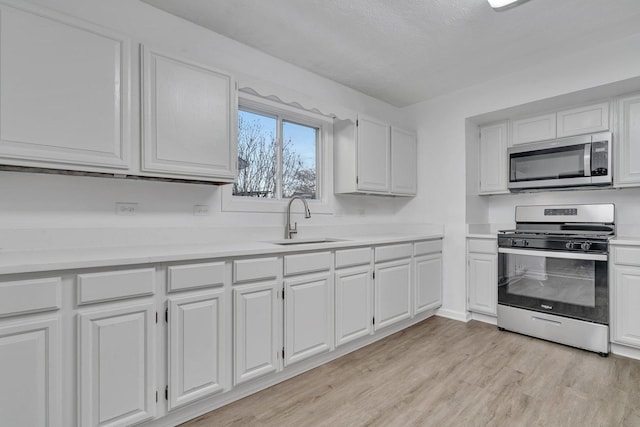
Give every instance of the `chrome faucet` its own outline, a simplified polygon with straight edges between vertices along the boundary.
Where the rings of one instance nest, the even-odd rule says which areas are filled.
[[[287,207],[287,220],[285,228],[285,239],[291,239],[293,235],[297,233],[297,222],[295,222],[293,227],[291,227],[291,206],[293,201],[297,199],[301,200],[303,202],[305,211],[305,218],[311,218],[311,213],[308,206],[306,199],[300,196],[293,196],[290,200]]]

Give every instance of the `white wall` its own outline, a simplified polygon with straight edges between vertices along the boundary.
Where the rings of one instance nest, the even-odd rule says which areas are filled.
[[[72,227],[76,228],[97,227],[219,226],[234,225],[284,225],[284,213],[245,213],[225,212],[221,211],[221,187],[215,186],[8,172],[0,172],[0,229]],[[276,95],[287,101],[295,101],[308,108],[317,107],[323,112],[345,114],[360,112],[400,126],[407,125],[399,109],[248,47],[137,1],[125,0],[35,0],[30,2],[110,28],[130,36],[134,42],[134,76],[138,76],[137,43],[149,44],[232,73],[236,76],[240,87],[253,87],[267,95]],[[317,214],[300,226],[310,225],[355,222],[402,221],[398,218],[410,200],[400,198],[354,197],[335,197],[328,188],[335,215]],[[115,216],[115,202],[135,202],[139,204],[139,213],[134,217]],[[194,204],[210,204],[210,216],[193,217]],[[140,117],[136,107],[139,86],[134,77],[134,126]],[[134,138],[140,137],[135,125]]]
[[[415,120],[419,142],[419,182],[426,188],[409,208],[411,215],[423,221],[441,223],[445,225],[443,312],[456,317],[463,317],[466,305],[465,276],[465,243],[467,202],[465,148],[468,129],[464,126],[467,118],[513,107],[640,76],[640,55],[636,54],[640,41],[640,34],[599,46],[590,46],[581,51],[572,53],[561,59],[539,64],[521,72],[496,80],[464,89],[409,107],[404,111]],[[497,196],[481,201],[470,196],[472,209],[487,210],[476,215],[472,212],[470,217],[485,219],[494,223],[514,222],[508,214],[515,204],[529,200],[539,201],[545,197],[541,195]],[[631,191],[616,201],[632,206],[636,192]],[[588,201],[596,199],[605,200],[615,192],[595,191]],[[583,192],[575,192],[570,195],[575,201],[582,200]],[[553,199],[562,200],[563,194],[554,192]]]

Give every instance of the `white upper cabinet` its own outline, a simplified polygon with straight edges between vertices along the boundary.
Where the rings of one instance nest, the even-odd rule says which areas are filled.
[[[615,138],[614,157],[617,161],[614,169],[616,174],[615,186],[635,186],[640,185],[640,94],[634,94],[636,95],[624,97],[619,99],[617,105],[617,126]]]
[[[561,111],[557,113],[557,137],[559,138],[589,133],[605,131],[609,129],[609,102],[567,110]]]
[[[391,130],[391,192],[397,194],[415,195],[417,192],[417,138],[415,133],[392,127]]]
[[[416,194],[417,170],[417,141],[414,133],[394,128],[385,123],[361,115],[355,120],[337,120],[334,124],[334,193],[359,194],[370,194],[411,196]]]
[[[0,163],[12,165],[92,171],[128,170],[130,163],[130,43],[126,38],[97,26],[48,12],[44,15],[2,6],[0,10]]]
[[[511,123],[511,145],[515,145],[544,140],[553,139],[556,137],[556,113],[537,116],[514,120]]]
[[[365,117],[360,116],[357,121],[357,173],[356,180],[358,189],[363,191],[384,192],[388,192],[390,188],[390,137],[388,125]]]
[[[507,167],[508,163],[507,154],[507,122],[503,122],[497,124],[480,127],[479,156],[479,193],[484,194],[507,193],[507,181],[508,174]]]
[[[143,145],[142,168],[143,172],[193,177],[224,182],[234,182],[237,167],[236,114],[236,99],[235,82],[231,76],[205,66],[181,59],[143,47]]]

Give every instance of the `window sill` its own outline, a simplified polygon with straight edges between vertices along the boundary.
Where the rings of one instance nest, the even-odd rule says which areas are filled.
[[[252,212],[275,213],[282,213],[286,211],[290,199],[262,199],[239,197],[232,196],[230,186],[223,189],[221,210],[224,212]],[[307,200],[311,214],[333,214],[333,210],[331,204],[325,200]],[[303,204],[298,202],[292,205],[292,212],[297,213],[303,213]]]

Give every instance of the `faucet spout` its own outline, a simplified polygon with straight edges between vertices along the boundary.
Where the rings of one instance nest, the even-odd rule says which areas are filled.
[[[286,214],[287,220],[285,228],[285,239],[291,239],[294,234],[297,234],[297,222],[295,222],[293,228],[291,225],[291,206],[294,200],[299,199],[304,204],[305,218],[311,218],[311,213],[307,203],[306,199],[300,196],[293,196],[289,201],[287,208]]]

